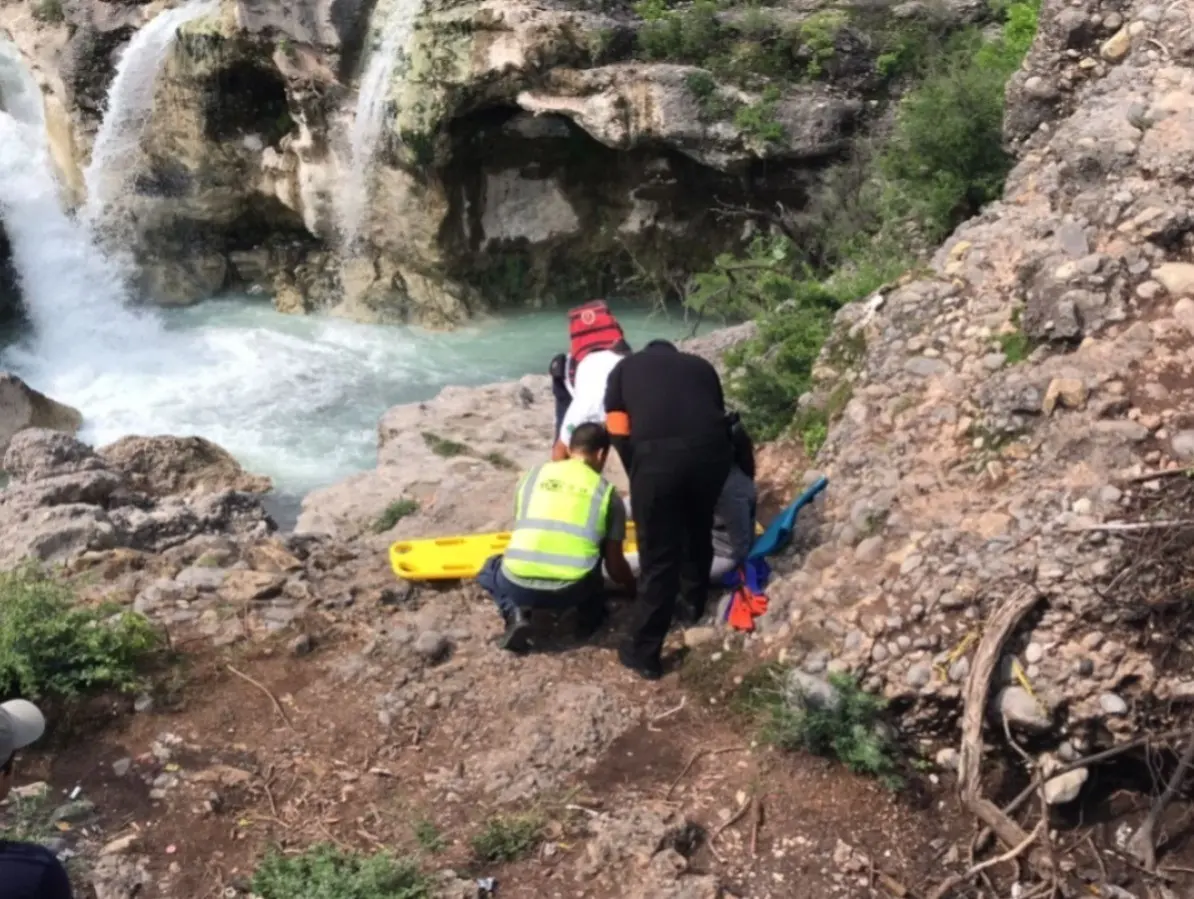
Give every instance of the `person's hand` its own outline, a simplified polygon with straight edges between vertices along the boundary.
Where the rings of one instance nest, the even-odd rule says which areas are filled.
[[[563,461],[569,458],[569,452],[567,446],[561,441],[556,441],[552,447],[551,461]]]

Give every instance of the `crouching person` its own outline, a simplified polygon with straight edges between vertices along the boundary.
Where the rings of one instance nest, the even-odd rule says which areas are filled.
[[[610,437],[602,425],[590,422],[577,426],[570,436],[567,459],[539,464],[523,477],[516,492],[514,529],[504,555],[491,557],[477,576],[478,583],[493,597],[507,624],[502,647],[518,654],[530,649],[530,612],[537,609],[557,611],[577,609],[577,638],[587,639],[600,628],[606,613],[602,562],[615,583],[633,596],[636,582],[623,553],[627,514],[623,500],[601,475],[610,449]]]
[[[52,851],[40,845],[0,839],[0,896],[4,899],[71,899],[72,893],[67,873]],[[0,800],[5,799],[11,790],[16,753],[39,739],[45,730],[45,720],[40,711],[28,701],[14,699],[0,704]]]

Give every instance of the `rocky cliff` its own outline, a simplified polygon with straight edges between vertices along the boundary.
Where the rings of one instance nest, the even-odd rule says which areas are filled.
[[[800,206],[824,170],[877,122],[901,84],[898,61],[910,34],[944,30],[989,14],[982,4],[828,7],[719,12],[699,3],[690,10],[525,0],[385,0],[379,3],[223,0],[218,9],[183,26],[156,75],[132,164],[136,175],[105,217],[114,241],[137,257],[147,293],[163,303],[189,303],[230,285],[271,292],[288,312],[330,307],[355,317],[449,324],[481,309],[511,304],[565,302],[597,294],[675,292],[691,272],[744,237],[742,209]],[[127,4],[106,0],[66,0],[60,3],[0,6],[0,20],[42,83],[54,158],[74,198],[83,199],[82,173],[100,119],[113,111],[105,98],[128,39],[163,10],[163,4]],[[378,97],[385,108],[355,254],[345,254],[337,205],[352,168],[348,144],[363,67],[380,53],[388,23],[404,15],[414,19],[394,76]]]
[[[896,703],[910,732],[952,739],[980,625],[995,607],[1021,588],[1040,594],[1036,613],[1014,639],[999,669],[996,709],[1051,750],[1070,756],[1131,733],[1158,716],[1181,715],[1194,690],[1174,619],[1177,594],[1155,584],[1176,573],[1148,567],[1192,538],[1185,530],[1159,538],[1137,521],[1184,519],[1187,479],[1169,477],[1194,458],[1194,423],[1188,412],[1194,330],[1194,244],[1188,178],[1194,134],[1194,39],[1184,7],[1045,3],[1039,39],[1009,88],[1005,135],[1020,155],[1002,200],[959,229],[933,258],[930,276],[897,284],[841,311],[806,404],[833,393],[843,410],[814,460],[796,443],[782,442],[764,451],[766,488],[789,499],[822,472],[831,478],[822,508],[805,519],[798,558],[780,564],[758,646],[812,674],[849,670]],[[447,393],[433,403],[392,410],[382,425],[379,471],[308,498],[304,527],[357,533],[393,499],[411,495],[423,505],[393,533],[496,525],[512,478],[484,460],[500,447],[518,468],[534,457],[548,418],[546,383],[533,377],[519,384]],[[469,448],[453,459],[438,458],[428,432]],[[496,485],[492,503],[481,498],[480,485]]]

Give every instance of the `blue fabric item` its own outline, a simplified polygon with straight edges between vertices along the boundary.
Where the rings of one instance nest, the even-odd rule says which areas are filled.
[[[0,841],[0,895],[5,899],[72,899],[72,892],[66,871],[53,852],[39,845],[24,843]]]
[[[773,520],[763,534],[759,536],[752,547],[749,559],[765,558],[783,549],[789,543],[799,512],[816,498],[828,485],[828,478],[821,477]]]

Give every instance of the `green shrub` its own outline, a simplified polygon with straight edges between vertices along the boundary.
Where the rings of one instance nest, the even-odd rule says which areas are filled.
[[[456,457],[470,452],[470,448],[465,444],[445,438],[431,432],[423,432],[422,436],[425,443],[434,454],[446,458]]]
[[[757,439],[772,439],[794,425],[810,454],[821,447],[837,411],[810,411],[796,421],[797,399],[811,387],[811,372],[832,325],[833,312],[845,303],[861,299],[906,270],[926,244],[937,243],[959,222],[999,195],[1011,161],[1002,148],[1003,93],[1007,79],[1020,63],[1035,34],[1038,0],[1021,0],[1005,4],[1003,33],[992,39],[972,27],[943,42],[934,23],[888,26],[880,32],[878,64],[887,76],[906,72],[920,79],[901,101],[894,131],[882,146],[858,141],[851,159],[829,171],[803,210],[769,222],[769,234],[755,238],[742,253],[719,255],[711,267],[690,279],[684,303],[700,316],[719,316],[731,320],[756,319],[757,337],[728,354],[728,391]],[[760,140],[782,140],[782,128],[774,118],[779,91],[772,85],[758,103],[738,109],[734,118],[739,127]],[[824,61],[846,19],[836,11],[807,19],[794,36]],[[1004,348],[1011,360],[1030,348],[1022,340],[1009,338]],[[711,92],[710,82],[698,78],[688,86],[698,96]]]
[[[836,703],[794,702],[787,685],[787,671],[771,665],[760,676],[746,678],[732,702],[732,707],[747,711],[761,726],[764,739],[785,751],[805,751],[837,760],[856,773],[878,778],[887,786],[894,788],[901,786],[899,751],[882,720],[886,702],[880,697],[863,690],[854,678],[844,673],[830,674],[828,680],[837,695]]]
[[[902,270],[904,259],[897,257],[874,261],[864,259],[831,278],[820,281],[787,240],[761,240],[752,245],[751,255],[744,260],[722,259],[722,269],[704,273],[695,280],[698,286],[688,299],[732,309],[735,317],[757,317],[757,332],[754,338],[731,350],[725,358],[730,374],[726,388],[755,439],[771,440],[783,433],[796,417],[798,398],[812,387],[812,369],[832,328],[834,313],[844,304],[867,296]],[[806,449],[817,450],[827,435],[828,418],[813,415],[801,430]]]
[[[404,518],[419,511],[419,502],[409,498],[402,498],[388,504],[373,525],[373,532],[379,534],[389,530]]]
[[[54,835],[54,829],[50,819],[53,807],[47,794],[22,797],[15,795],[10,796],[4,808],[0,810],[0,841],[17,842],[39,842]]]
[[[496,468],[503,470],[517,470],[517,464],[500,452],[494,451],[485,454],[482,458]]]
[[[252,877],[251,891],[262,899],[433,899],[432,883],[409,860],[399,860],[384,852],[370,856],[352,854],[328,845],[317,845],[296,856],[285,856],[277,852],[268,854]]]
[[[483,830],[472,838],[471,845],[477,861],[491,863],[514,861],[526,855],[538,845],[542,838],[544,823],[539,816],[532,814],[510,816],[501,816],[490,819]]]
[[[33,17],[40,22],[53,24],[62,23],[65,19],[65,12],[62,0],[41,0],[33,5],[32,12]]]
[[[779,89],[773,85],[766,88],[757,102],[740,107],[735,114],[734,124],[747,135],[763,143],[778,142],[784,139],[785,130],[776,118],[777,105],[781,95]]]
[[[91,689],[109,688],[132,692],[142,686],[138,671],[159,643],[156,631],[142,615],[106,606],[97,607],[77,606],[72,588],[35,568],[27,567],[0,573],[0,696],[19,695],[32,698],[45,696],[72,697]]]
[[[798,26],[797,33],[800,41],[809,57],[806,70],[810,78],[817,78],[823,73],[825,64],[834,57],[837,36],[848,23],[848,18],[845,12],[838,10],[823,10],[812,15]]]
[[[706,122],[722,120],[732,115],[738,109],[739,103],[723,95],[714,77],[706,71],[696,71],[686,77],[686,87],[699,106],[701,120]]]
[[[434,822],[426,818],[422,818],[416,822],[413,829],[415,838],[422,850],[430,854],[438,854],[446,848],[446,842],[441,832]]]
[[[648,59],[703,64],[718,50],[725,37],[716,17],[717,4],[711,0],[697,0],[685,10],[670,10],[664,0],[640,0],[635,6],[635,11],[645,21],[637,36],[640,54]]]
[[[889,216],[917,223],[926,241],[937,243],[962,221],[999,196],[1013,160],[1002,148],[1002,128],[1005,86],[1010,75],[1018,68],[1035,33],[1038,4],[1032,1],[1011,3],[1002,35],[988,40],[978,28],[967,29],[948,41],[943,55],[921,84],[905,96],[900,104],[895,131],[880,159],[879,170],[888,183]]]

